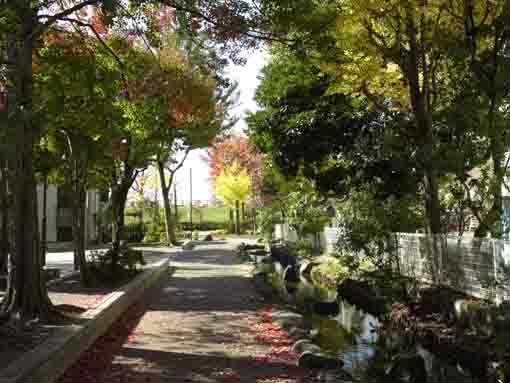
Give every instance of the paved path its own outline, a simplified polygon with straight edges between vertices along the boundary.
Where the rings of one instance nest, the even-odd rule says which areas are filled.
[[[187,382],[206,383],[231,381],[242,382],[286,382],[286,371],[289,366],[283,362],[264,364],[255,357],[268,354],[268,346],[256,341],[250,327],[256,320],[255,311],[261,307],[260,299],[253,290],[248,276],[249,266],[240,264],[236,260],[232,242],[215,242],[198,246],[193,251],[183,252],[172,256],[172,264],[177,270],[163,281],[160,293],[155,297],[138,324],[133,335],[116,354],[111,368],[98,380],[103,383],[120,382],[182,383]]]

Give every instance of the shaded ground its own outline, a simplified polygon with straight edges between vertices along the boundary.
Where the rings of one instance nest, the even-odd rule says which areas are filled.
[[[206,383],[231,381],[268,383],[273,382],[296,382],[295,376],[301,374],[288,362],[277,358],[268,361],[267,356],[271,351],[269,345],[258,341],[253,331],[254,325],[261,321],[256,312],[261,308],[261,301],[254,291],[248,275],[249,267],[238,263],[232,248],[232,242],[218,242],[201,245],[193,251],[180,253],[173,259],[172,266],[176,267],[175,273],[166,277],[162,284],[160,292],[155,296],[129,337],[115,353],[112,363],[98,381],[103,383],[118,382],[158,382],[177,383],[187,382]]]
[[[94,287],[86,288],[81,286],[78,276],[74,277],[50,286],[48,290],[50,298],[55,306],[69,317],[69,323],[62,323],[57,326],[48,326],[36,323],[29,329],[15,333],[10,329],[0,327],[0,378],[2,377],[1,369],[6,367],[12,362],[19,358],[28,351],[36,347],[49,338],[56,331],[79,320],[79,315],[88,310],[95,308],[115,290],[115,287]],[[153,263],[168,257],[169,253],[176,250],[162,248],[160,249],[152,249],[144,254],[146,260],[148,264]],[[0,291],[0,304],[3,295],[5,291]]]

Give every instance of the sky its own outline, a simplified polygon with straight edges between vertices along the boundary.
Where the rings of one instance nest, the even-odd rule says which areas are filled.
[[[258,77],[261,70],[267,61],[268,56],[265,51],[256,51],[249,54],[247,63],[243,66],[230,65],[227,69],[227,75],[233,80],[239,82],[239,87],[240,95],[238,104],[234,111],[240,118],[233,130],[240,133],[246,128],[244,117],[248,111],[255,111],[257,107],[254,99],[255,91],[260,81]],[[209,172],[209,168],[202,158],[205,154],[205,150],[195,150],[190,153],[183,166],[177,173],[177,197],[179,202],[189,203],[190,197],[190,167],[192,170],[192,177],[193,185],[192,189],[193,201],[210,201],[213,196],[211,191],[212,187]]]

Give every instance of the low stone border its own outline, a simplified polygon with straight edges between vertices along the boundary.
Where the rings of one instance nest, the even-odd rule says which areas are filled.
[[[132,281],[111,294],[96,308],[87,311],[80,317],[86,322],[81,325],[72,325],[61,329],[41,345],[28,352],[24,356],[10,364],[7,368],[0,371],[0,383],[52,383],[72,365],[88,347],[92,345],[96,339],[106,332],[119,316],[141,297],[144,292],[158,282],[169,266],[169,258],[153,264],[151,268],[144,271]]]
[[[184,250],[189,251],[194,249],[195,246],[197,241],[193,240],[188,240],[184,242],[181,247],[183,251]]]
[[[79,276],[80,272],[78,271],[74,271],[72,272],[64,275],[64,276],[54,279],[50,280],[46,283],[47,287],[51,287],[61,282],[63,282],[73,278],[77,276]]]

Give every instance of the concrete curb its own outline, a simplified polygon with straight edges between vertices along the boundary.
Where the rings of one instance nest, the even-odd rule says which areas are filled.
[[[81,354],[92,345],[97,338],[104,334],[120,315],[142,296],[145,291],[156,284],[168,268],[170,260],[166,259],[153,264],[151,268],[144,271],[128,284],[111,294],[96,308],[86,311],[81,317],[86,322],[81,325],[73,325],[61,329],[42,344],[12,363],[6,368],[0,371],[0,383],[52,383],[70,367],[74,362],[78,360]]]
[[[75,271],[70,273],[69,273],[59,278],[51,280],[48,281],[46,285],[47,287],[51,287],[59,283],[73,278],[80,275],[79,271]]]

